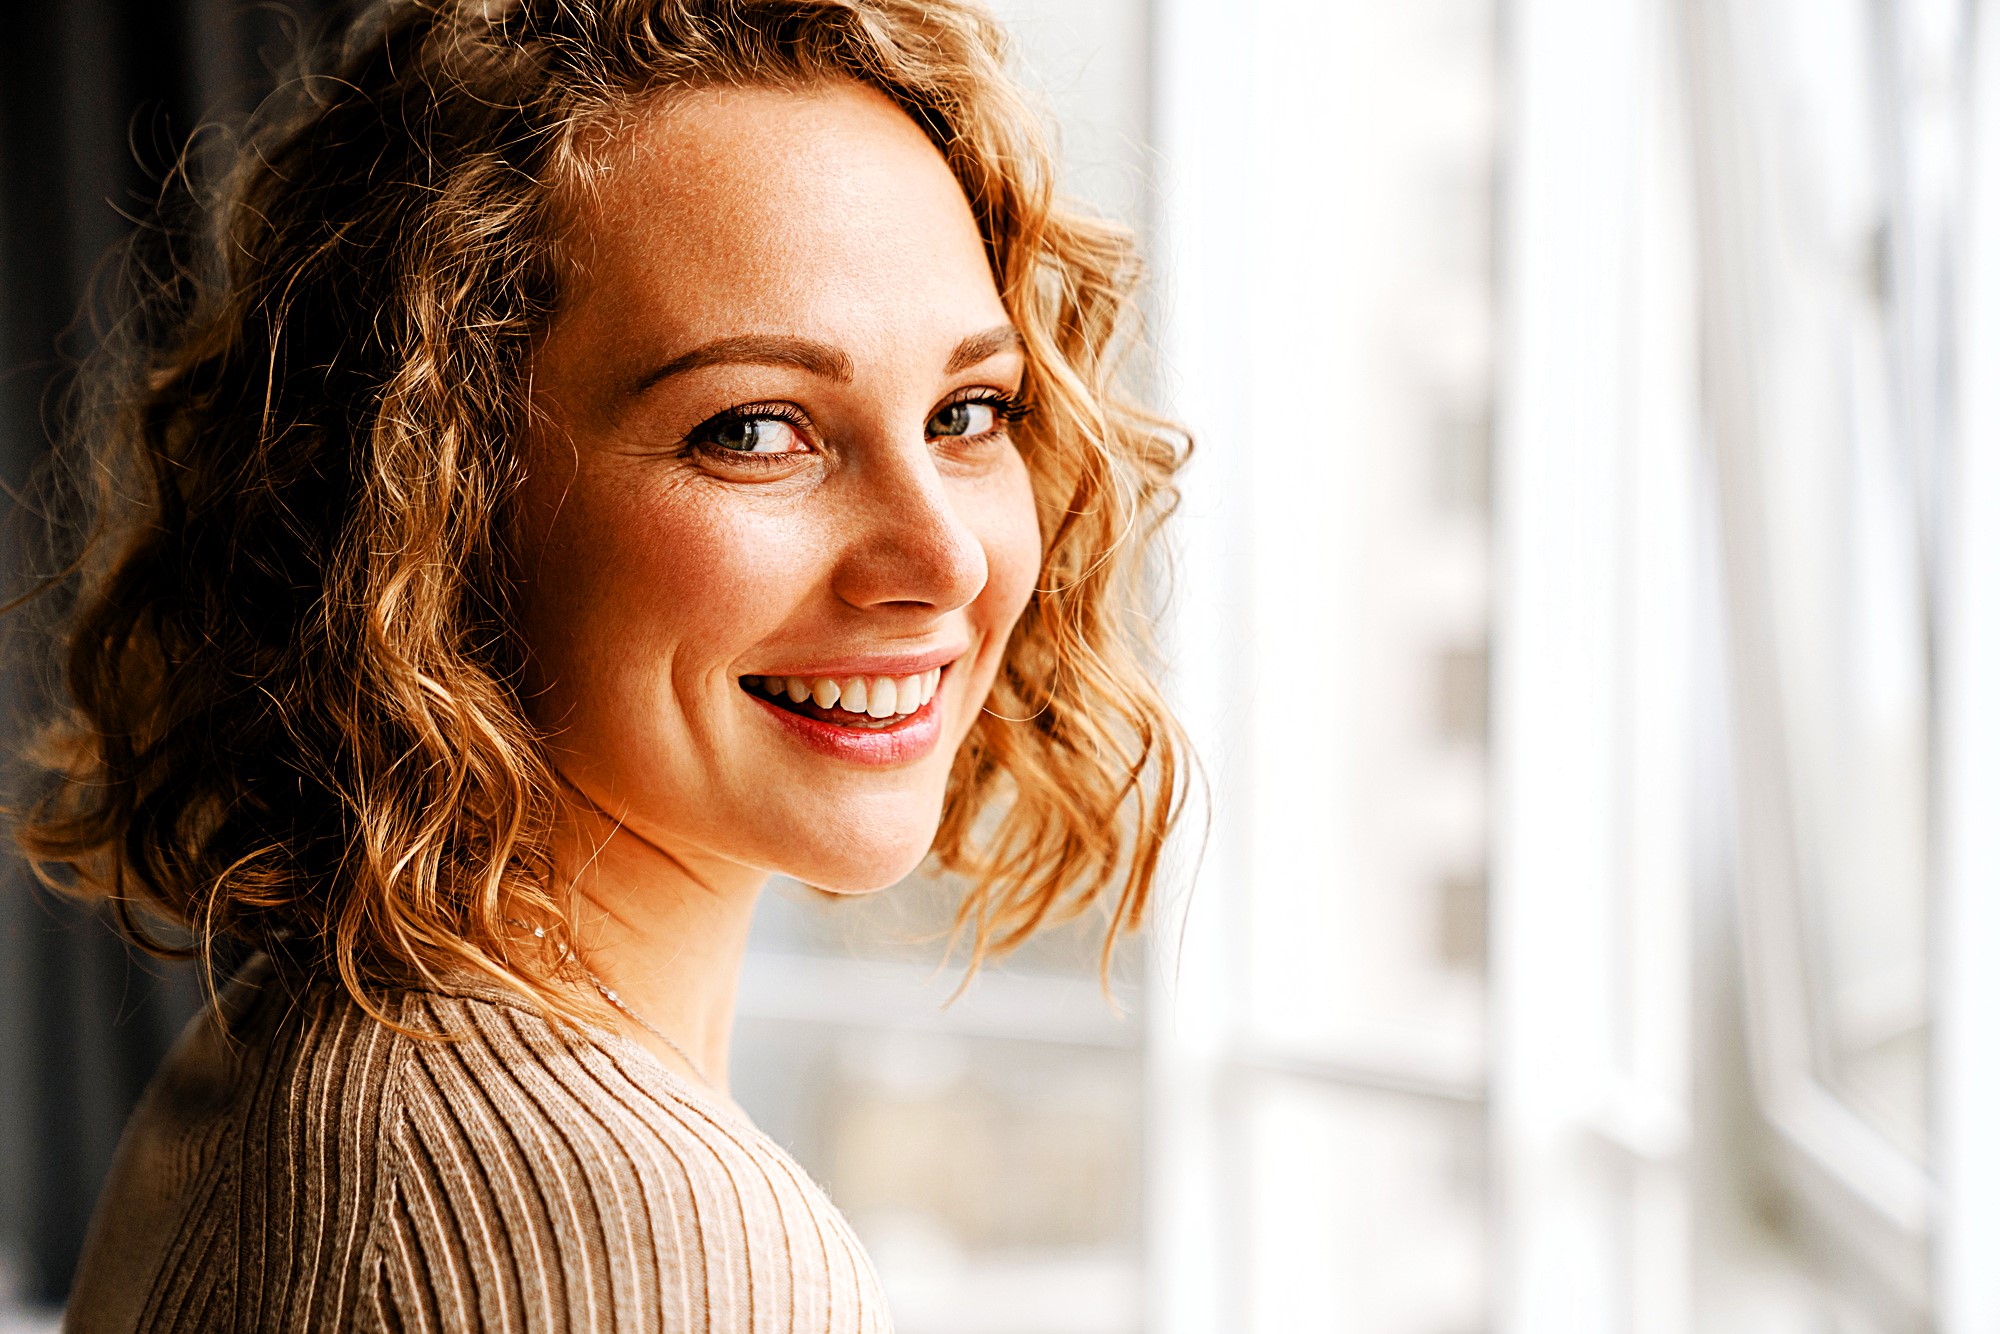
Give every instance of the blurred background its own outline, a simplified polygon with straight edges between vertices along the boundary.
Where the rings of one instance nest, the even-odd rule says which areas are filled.
[[[1115,1013],[1098,992],[1094,922],[1035,943],[946,1008],[952,886],[918,879],[866,902],[833,904],[783,884],[768,895],[744,981],[735,1093],[846,1209],[884,1274],[902,1334],[1607,1334],[2000,1332],[2000,519],[2000,1],[1973,0],[1003,0],[1021,72],[1060,126],[1074,193],[1144,236],[1157,358],[1137,370],[1199,442],[1176,535],[1171,683],[1205,760],[1207,787],[1150,932],[1119,956]],[[318,9],[227,0],[47,0],[11,5],[0,48],[0,460],[13,483],[44,448],[44,398],[90,274],[194,126],[252,103]],[[184,972],[132,960],[89,915],[37,892],[16,867],[0,890],[0,1330],[51,1330],[121,1121],[196,997]]]

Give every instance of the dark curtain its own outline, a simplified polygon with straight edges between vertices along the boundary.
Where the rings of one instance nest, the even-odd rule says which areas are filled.
[[[7,21],[0,28],[0,468],[12,496],[46,449],[63,368],[88,349],[89,321],[78,314],[110,250],[152,209],[165,168],[198,125],[239,116],[290,69],[302,34],[316,34],[329,6],[319,0],[291,0],[282,6],[246,0],[0,0]],[[95,913],[37,888],[10,849],[0,855],[0,1279],[18,1300],[57,1305],[66,1295],[95,1199],[125,1119],[163,1053],[200,1001],[191,971],[129,953]],[[3,740],[18,746],[18,723]]]

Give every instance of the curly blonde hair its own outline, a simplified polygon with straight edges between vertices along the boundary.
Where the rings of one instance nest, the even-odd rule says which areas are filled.
[[[52,486],[74,548],[56,589],[58,708],[35,750],[45,784],[18,822],[17,837],[50,882],[109,902],[135,939],[165,949],[148,921],[178,923],[204,959],[224,940],[306,953],[362,1001],[388,980],[471,969],[508,983],[556,1014],[580,1013],[558,977],[575,924],[550,847],[558,787],[545,744],[523,712],[502,536],[520,469],[524,357],[564,293],[559,199],[588,180],[592,149],[653,99],[700,87],[853,80],[884,92],[924,129],[957,175],[981,229],[1001,295],[1025,342],[1033,414],[1016,430],[1043,517],[1043,569],[984,714],[957,756],[933,855],[971,886],[958,914],[976,962],[1097,904],[1109,909],[1103,959],[1142,916],[1185,785],[1180,734],[1148,672],[1146,555],[1170,505],[1186,438],[1119,389],[1138,275],[1131,233],[1061,203],[1038,121],[1004,71],[1001,29],[963,0],[390,0],[353,24],[322,73],[305,75],[258,114],[205,213],[203,255],[151,288],[81,382],[95,396],[58,452]],[[512,921],[552,925],[539,966],[521,967]]]

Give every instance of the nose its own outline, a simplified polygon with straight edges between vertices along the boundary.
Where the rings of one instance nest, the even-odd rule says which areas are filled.
[[[850,528],[834,573],[834,592],[849,605],[866,610],[897,607],[936,612],[954,611],[971,603],[985,587],[988,576],[986,552],[975,522],[976,487],[953,483],[942,475],[926,441],[872,452],[868,464],[851,473],[841,508]]]

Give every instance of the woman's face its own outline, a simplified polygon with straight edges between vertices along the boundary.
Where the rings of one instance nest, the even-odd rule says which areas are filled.
[[[810,90],[734,89],[690,94],[646,115],[603,151],[603,172],[573,208],[578,277],[532,359],[533,426],[517,540],[535,720],[552,733],[562,772],[593,804],[704,879],[754,867],[841,891],[880,888],[912,870],[932,842],[954,753],[977,717],[1039,569],[1040,539],[1028,473],[1007,432],[1025,364],[967,202],[937,150],[893,103],[855,85]]]

